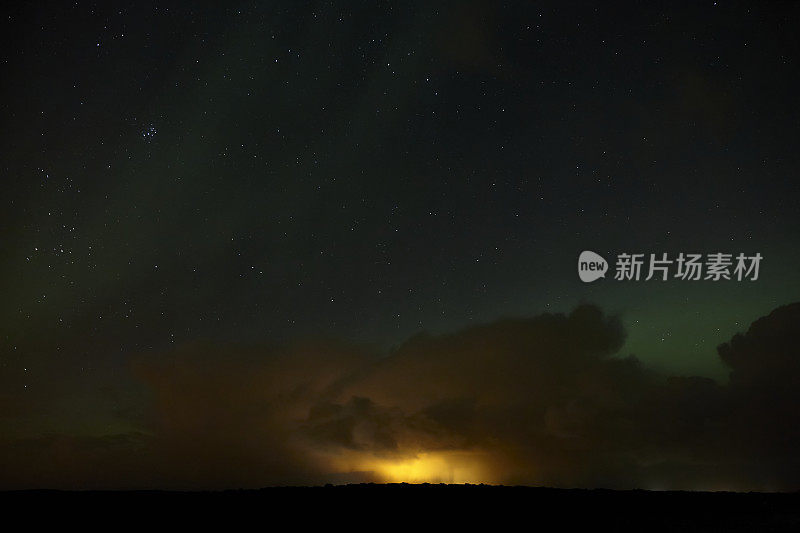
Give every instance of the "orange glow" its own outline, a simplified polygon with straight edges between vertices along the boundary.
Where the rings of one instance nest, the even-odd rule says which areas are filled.
[[[459,484],[470,483],[474,484],[494,482],[477,455],[473,453],[456,451],[433,451],[431,452],[420,452],[413,456],[386,458],[373,456],[356,458],[346,469],[352,471],[372,472],[378,482],[397,483],[452,483]]]

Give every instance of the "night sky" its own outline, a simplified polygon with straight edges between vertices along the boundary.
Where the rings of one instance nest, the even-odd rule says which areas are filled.
[[[207,5],[125,2],[32,4],[8,10],[2,19],[0,274],[0,487],[231,487],[371,479],[512,482],[553,485],[763,489],[800,488],[800,431],[775,429],[800,416],[798,328],[800,295],[799,4],[712,2],[645,4],[538,2],[264,2]],[[756,281],[580,281],[575,265],[582,250],[594,250],[613,263],[617,253],[760,253],[764,259]],[[739,421],[762,421],[745,432]]]

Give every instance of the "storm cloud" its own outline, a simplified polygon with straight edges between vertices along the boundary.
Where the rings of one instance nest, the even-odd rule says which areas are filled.
[[[796,339],[800,318],[800,302],[776,309],[718,348],[721,359],[730,369],[730,382],[719,383],[704,377],[667,377],[643,366],[635,357],[620,355],[625,336],[620,320],[591,305],[581,305],[568,314],[542,314],[533,318],[501,320],[443,335],[417,335],[386,355],[368,347],[329,341],[306,342],[282,347],[187,344],[171,352],[139,357],[130,372],[149,392],[137,430],[99,438],[53,434],[34,439],[3,439],[0,477],[7,487],[39,486],[212,488],[361,481],[479,482],[586,487],[775,490],[800,489],[800,387],[800,350]]]

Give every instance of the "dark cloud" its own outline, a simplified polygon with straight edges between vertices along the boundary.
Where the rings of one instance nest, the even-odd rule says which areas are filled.
[[[749,330],[719,347],[720,356],[732,371],[728,385],[699,377],[664,377],[642,366],[636,358],[617,355],[625,336],[618,319],[586,304],[567,314],[544,314],[528,319],[503,320],[441,336],[417,335],[385,357],[368,348],[333,342],[316,342],[277,348],[190,344],[171,353],[141,358],[132,371],[152,392],[145,430],[101,437],[46,436],[38,439],[8,440],[3,446],[2,477],[9,486],[48,486],[54,484],[76,486],[230,487],[368,480],[471,481],[578,486],[707,489],[797,489],[800,485],[796,448],[800,445],[797,327],[800,322],[800,304],[791,304],[755,321]]]

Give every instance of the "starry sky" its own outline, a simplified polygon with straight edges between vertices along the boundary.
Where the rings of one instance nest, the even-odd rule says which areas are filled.
[[[224,364],[231,353],[279,350],[296,342],[349,343],[381,360],[421,336],[444,336],[499,320],[574,315],[583,303],[595,305],[624,330],[613,351],[659,373],[727,382],[729,370],[716,347],[778,307],[800,299],[800,182],[797,3],[705,2],[684,5],[547,2],[275,2],[205,4],[129,2],[31,4],[10,9],[2,19],[2,205],[0,212],[0,337],[0,425],[8,439],[81,438],[153,434],[152,398],[162,389],[139,377],[178,354],[178,364],[193,365],[190,346],[201,346],[203,365]],[[575,275],[577,255],[591,249],[612,261],[617,253],[760,253],[764,257],[757,281],[581,281]],[[226,483],[203,477],[202,487]]]

